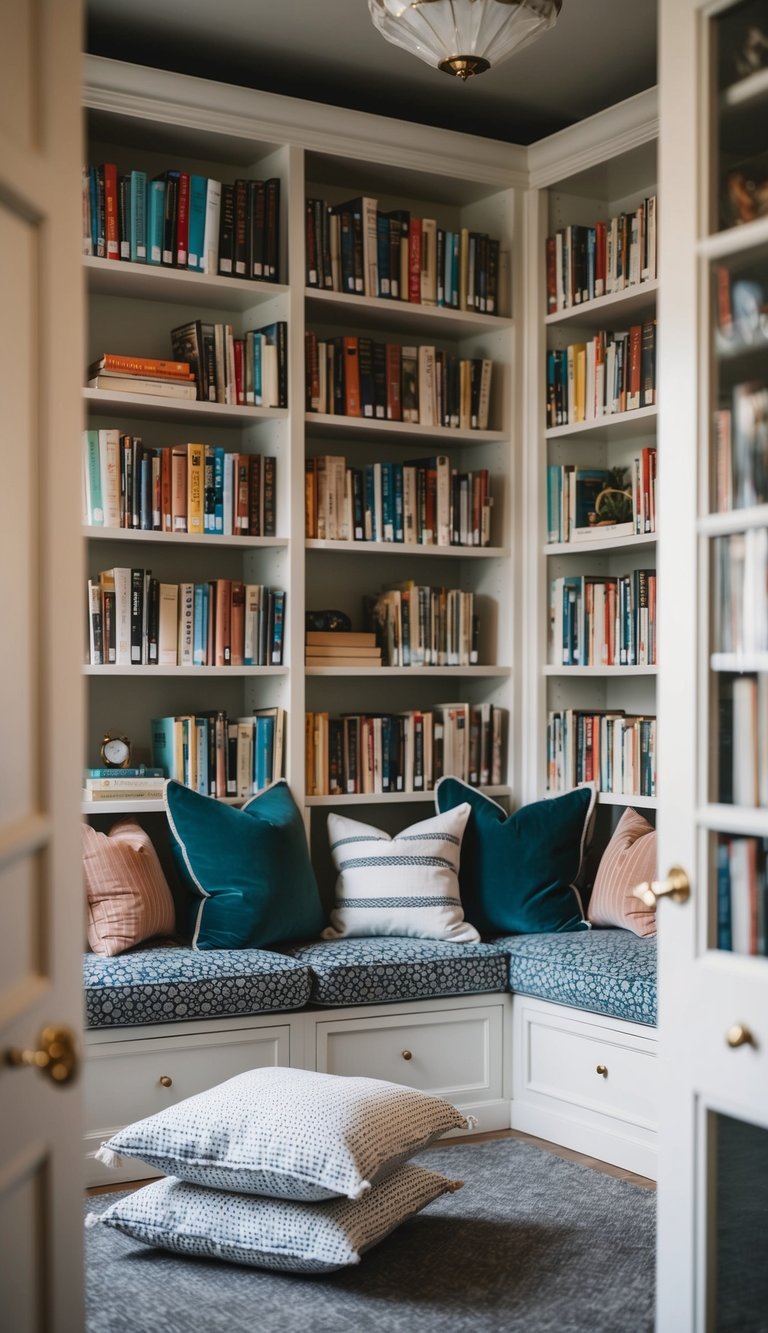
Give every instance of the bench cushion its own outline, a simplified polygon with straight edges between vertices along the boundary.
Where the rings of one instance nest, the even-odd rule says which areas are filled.
[[[300,1008],[310,999],[310,980],[307,966],[281,954],[258,949],[194,951],[188,947],[157,947],[109,958],[91,954],[84,955],[84,979],[86,1003],[86,1026],[93,1028],[161,1023],[247,1015]]]
[[[508,977],[510,990],[627,1021],[655,1026],[657,1019],[656,936],[641,937],[622,929],[594,929],[576,936],[556,933],[508,937],[495,941],[509,954]]]
[[[292,949],[293,956],[309,968],[312,975],[312,1001],[330,1006],[347,1006],[406,1001],[480,992],[503,992],[506,988],[506,952],[497,944],[465,943],[401,937],[353,938],[312,943]]]

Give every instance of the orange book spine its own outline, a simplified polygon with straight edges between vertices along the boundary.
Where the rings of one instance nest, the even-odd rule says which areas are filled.
[[[362,416],[360,386],[359,357],[359,345],[357,336],[347,336],[343,337],[344,359],[345,415],[355,417]]]
[[[245,587],[242,582],[233,580],[231,584],[230,615],[230,663],[234,666],[242,666],[244,661],[245,609]]]
[[[105,353],[97,360],[99,369],[105,371],[121,371],[132,372],[143,375],[157,374],[167,376],[177,376],[184,379],[194,378],[191,366],[186,362],[153,358],[137,357],[111,353]]]
[[[218,578],[215,582],[216,587],[214,665],[218,667],[231,665],[232,651],[231,624],[232,624],[231,607],[232,595],[231,580]]]

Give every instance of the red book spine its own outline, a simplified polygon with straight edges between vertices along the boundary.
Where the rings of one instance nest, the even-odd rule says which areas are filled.
[[[188,260],[189,220],[189,204],[190,182],[189,174],[185,172],[180,172],[178,182],[176,229],[176,265],[186,268]]]
[[[420,217],[411,216],[409,238],[409,276],[408,299],[410,303],[421,303],[421,265],[422,243],[422,221]]]
[[[119,229],[117,166],[113,163],[104,163],[102,167],[104,186],[105,233],[106,255],[107,259],[120,260]]]
[[[557,309],[556,257],[556,238],[552,236],[546,239],[546,274],[547,296],[547,313],[554,313]]]
[[[359,345],[357,336],[347,336],[343,337],[344,365],[345,415],[355,417],[362,416],[360,386],[359,357]]]
[[[245,405],[244,370],[244,340],[237,338],[233,341],[235,369],[235,379],[236,401],[237,405]]]
[[[606,278],[606,223],[598,221],[596,225],[595,258],[595,296],[605,295],[606,288],[605,284]]]

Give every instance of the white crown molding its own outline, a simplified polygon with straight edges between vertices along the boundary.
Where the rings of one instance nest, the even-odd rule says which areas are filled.
[[[529,185],[532,189],[545,188],[579,172],[613,159],[658,137],[658,98],[656,88],[651,88],[531,145],[528,150]]]
[[[527,186],[527,150],[521,146],[419,124],[416,144],[413,123],[375,114],[360,112],[94,56],[84,57],[84,104],[91,109],[240,138],[294,145],[307,150],[349,156],[411,170],[433,174],[441,159],[453,162],[456,178],[508,188]]]

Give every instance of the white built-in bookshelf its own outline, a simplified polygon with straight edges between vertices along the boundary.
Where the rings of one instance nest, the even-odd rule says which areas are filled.
[[[657,401],[611,405],[597,391],[592,367],[577,398],[574,348],[582,349],[583,365],[596,343],[598,365],[611,336],[654,325],[659,284],[655,257],[627,275],[620,289],[593,294],[594,251],[586,258],[587,229],[607,228],[610,280],[610,219],[639,215],[647,224],[648,204],[657,194],[655,94],[652,90],[531,147],[530,250],[527,302],[532,340],[527,366],[529,473],[525,507],[531,516],[530,539],[525,543],[527,648],[523,665],[529,698],[523,760],[528,798],[568,788],[574,779],[598,781],[600,803],[607,807],[633,806],[651,811],[657,804],[657,786],[621,777],[616,764],[601,780],[597,732],[602,714],[655,719],[657,658],[647,647],[621,654],[619,636],[608,629],[618,613],[612,597],[625,596],[632,615],[639,580],[655,576],[657,533],[633,514],[634,528],[583,527],[574,541],[571,530],[577,511],[562,520],[555,491],[553,520],[552,474],[559,485],[574,486],[573,468],[596,473],[592,494],[619,483],[598,477],[602,470],[625,468],[623,482],[633,491],[633,464],[656,446]],[[570,400],[554,402],[554,353],[562,353],[562,368],[570,365]],[[579,646],[561,599],[571,586],[571,597],[582,598],[590,617],[577,618]],[[606,717],[601,737],[603,762],[612,736]],[[595,765],[587,769],[582,755],[591,749]],[[576,272],[569,289],[568,250]],[[576,256],[579,234],[584,238],[578,270]],[[652,730],[645,726],[642,743],[648,744]]]
[[[87,764],[96,766],[102,735],[111,730],[131,737],[135,762],[151,762],[151,718],[221,708],[234,717],[275,705],[286,710],[284,771],[297,802],[305,808],[313,840],[324,837],[325,807],[362,801],[376,806],[375,819],[403,824],[403,804],[432,801],[430,791],[305,797],[305,715],[429,710],[455,701],[504,710],[503,779],[488,789],[503,799],[519,788],[519,737],[516,732],[520,604],[518,562],[522,532],[519,520],[519,314],[525,150],[440,130],[406,125],[98,58],[87,58],[85,85],[88,163],[115,162],[119,172],[181,170],[222,180],[280,178],[279,282],[252,281],[85,256],[83,260],[89,302],[88,363],[104,352],[170,358],[170,330],[190,319],[230,323],[236,334],[281,319],[288,327],[288,407],[240,406],[84,389],[86,424],[92,430],[120,428],[156,448],[193,442],[276,459],[276,536],[250,539],[85,527],[88,575],[116,566],[141,566],[165,581],[233,579],[285,589],[283,665],[270,667],[86,667],[88,714]],[[505,258],[497,314],[312,289],[305,284],[305,198],[318,195],[333,204],[358,195],[374,196],[381,210],[405,209],[450,230],[483,232],[496,238]],[[449,546],[305,538],[305,462],[319,454],[344,455],[350,468],[445,454],[461,473],[487,469],[493,502],[489,545]],[[404,345],[429,343],[445,355],[493,362],[488,428],[480,430],[348,417],[305,411],[305,333],[311,328],[327,339],[351,334]],[[477,661],[465,667],[304,668],[305,612],[331,609],[343,612],[362,630],[362,598],[406,581],[472,592],[479,625]],[[83,805],[88,816],[122,813],[130,802]],[[137,809],[155,815],[160,803],[143,801]]]

